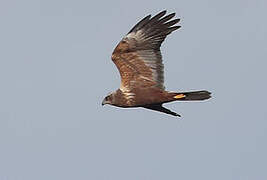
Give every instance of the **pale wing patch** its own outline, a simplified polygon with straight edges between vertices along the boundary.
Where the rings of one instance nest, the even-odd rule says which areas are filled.
[[[145,65],[149,67],[152,72],[152,79],[156,84],[156,86],[162,89],[164,89],[164,66],[162,62],[162,58],[160,52],[159,52],[152,50],[141,50],[137,52],[140,56],[143,61],[144,61]]]
[[[138,30],[137,32],[132,32],[128,34],[127,35],[125,38],[133,39],[140,40],[144,39],[144,34],[142,30]]]

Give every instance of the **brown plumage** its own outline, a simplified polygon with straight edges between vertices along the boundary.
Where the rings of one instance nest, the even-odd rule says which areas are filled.
[[[107,104],[125,108],[132,107],[141,107],[162,112],[165,113],[176,116],[181,116],[161,106],[165,103],[178,100],[182,101],[195,100],[202,100],[209,99],[211,93],[207,91],[183,92],[173,92],[165,91],[163,69],[162,56],[160,50],[161,43],[162,43],[168,34],[180,28],[180,26],[176,26],[180,19],[172,19],[175,15],[175,13],[170,14],[165,16],[166,11],[163,11],[151,18],[151,14],[144,18],[132,28],[129,32],[119,43],[112,54],[112,60],[118,68],[121,78],[121,84],[119,89],[103,99],[102,105]]]

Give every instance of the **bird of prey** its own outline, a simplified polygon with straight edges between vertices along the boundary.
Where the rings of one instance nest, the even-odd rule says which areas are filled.
[[[175,116],[180,116],[180,115],[162,106],[162,104],[174,101],[192,101],[209,99],[211,94],[210,92],[204,90],[200,91],[186,92],[176,92],[166,91],[164,85],[164,69],[162,61],[162,56],[160,51],[160,47],[167,35],[181,27],[176,25],[181,19],[173,19],[175,12],[167,15],[165,10],[152,17],[149,15],[144,18],[133,27],[125,37],[121,40],[112,53],[112,59],[120,73],[121,79],[120,88],[114,92],[105,97],[101,105],[108,104],[119,107],[127,108],[136,107],[140,107],[161,112]]]

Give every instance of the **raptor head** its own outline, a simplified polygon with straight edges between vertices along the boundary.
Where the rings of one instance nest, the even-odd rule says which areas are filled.
[[[114,102],[114,95],[115,94],[111,93],[109,94],[104,98],[102,102],[102,106],[106,104],[113,104]]]

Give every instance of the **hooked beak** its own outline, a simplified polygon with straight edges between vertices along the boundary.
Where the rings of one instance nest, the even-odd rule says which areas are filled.
[[[105,98],[102,102],[102,106],[106,104]]]

